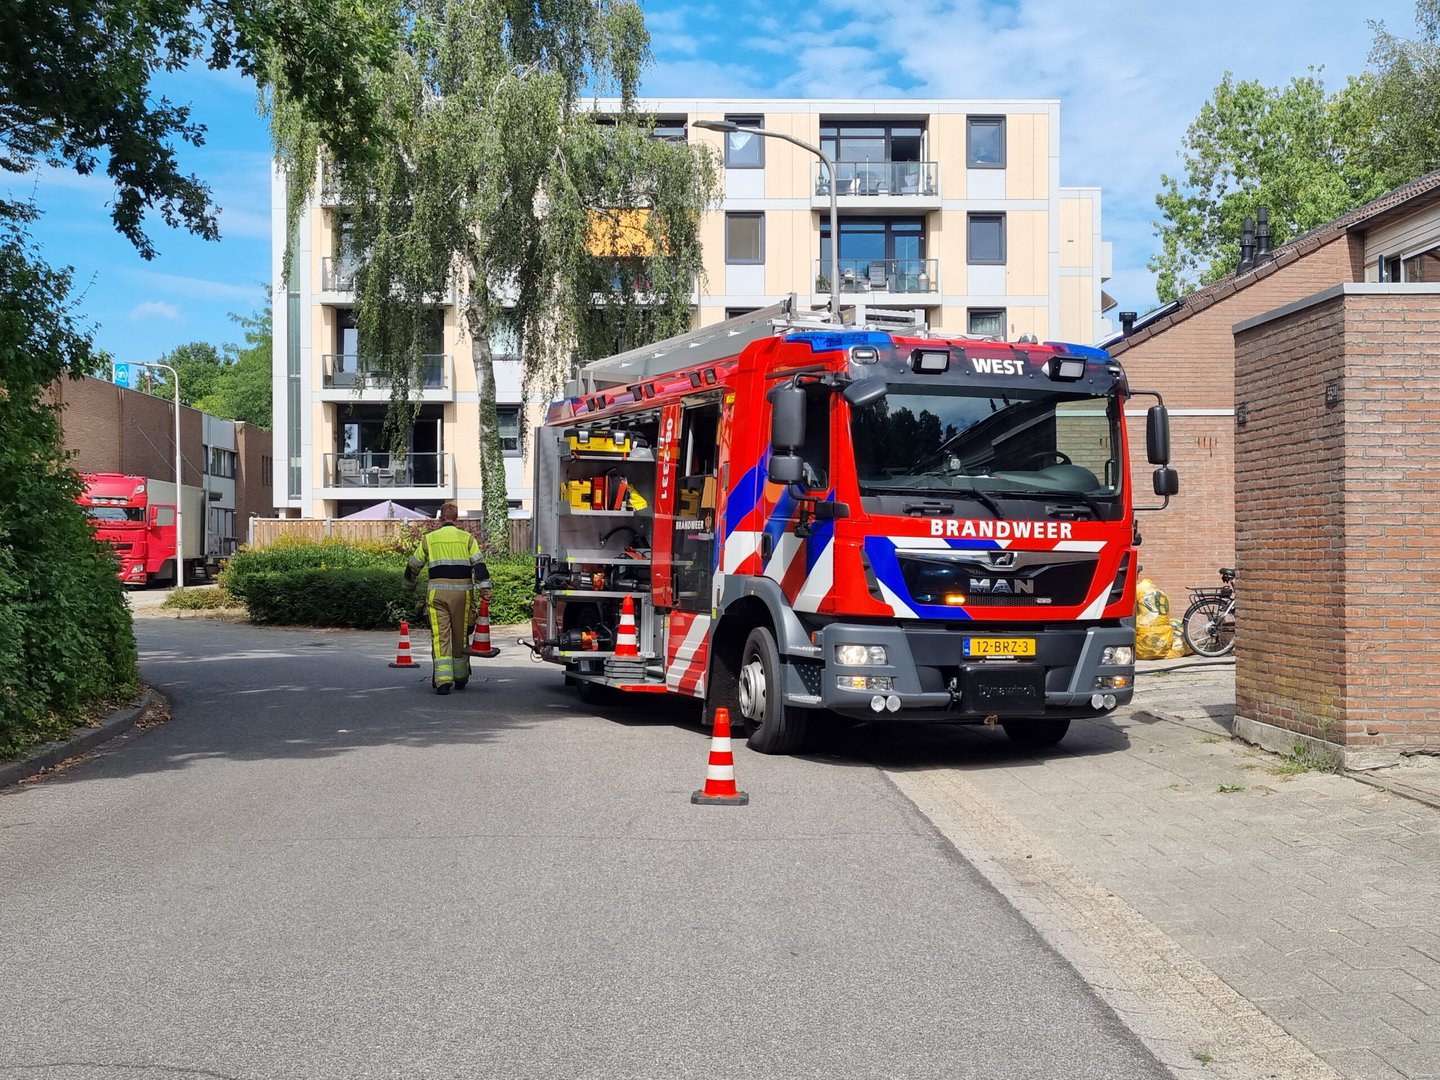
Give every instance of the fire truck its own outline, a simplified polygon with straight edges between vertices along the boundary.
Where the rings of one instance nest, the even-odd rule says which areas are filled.
[[[776,306],[583,366],[535,434],[536,599],[529,645],[537,658],[558,664],[589,704],[631,693],[672,693],[702,700],[707,721],[723,706],[761,753],[794,753],[814,724],[833,714],[859,721],[943,721],[998,725],[1021,746],[1058,743],[1074,718],[1104,715],[1133,698],[1137,510],[1164,508],[1180,483],[1169,463],[1168,416],[1159,395],[1131,391],[1121,366],[1100,348],[1025,340],[1018,343],[850,327],[798,312],[794,296]],[[1158,505],[1137,507],[1130,479],[1126,402],[1139,395],[1156,398],[1146,413],[1146,443]],[[615,655],[624,607],[633,607],[639,656]]]
[[[86,487],[77,500],[88,515],[95,538],[110,546],[115,555],[118,576],[125,585],[143,586],[162,581],[174,583],[176,543],[176,492],[174,483],[128,474],[102,473],[82,475]],[[182,488],[187,582],[211,580],[215,567],[205,553],[205,501],[202,489],[186,486]]]

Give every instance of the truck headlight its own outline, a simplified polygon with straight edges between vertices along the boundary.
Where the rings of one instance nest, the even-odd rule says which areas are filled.
[[[1104,648],[1100,663],[1104,666],[1129,666],[1134,664],[1134,649],[1129,646],[1113,646]]]
[[[846,666],[884,665],[888,663],[886,649],[881,645],[840,644],[835,647],[835,663]]]

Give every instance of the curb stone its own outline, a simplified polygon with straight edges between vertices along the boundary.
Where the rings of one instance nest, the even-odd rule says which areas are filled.
[[[70,738],[46,744],[24,759],[0,765],[0,790],[16,784],[129,731],[150,708],[163,702],[163,698],[153,689],[144,692],[133,705],[112,712],[96,727],[81,727],[74,729]]]

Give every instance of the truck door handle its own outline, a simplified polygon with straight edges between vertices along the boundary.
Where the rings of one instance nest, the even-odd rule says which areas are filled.
[[[774,545],[774,541],[772,535],[768,533],[762,533],[760,541],[760,552],[763,560],[767,560],[772,556]]]

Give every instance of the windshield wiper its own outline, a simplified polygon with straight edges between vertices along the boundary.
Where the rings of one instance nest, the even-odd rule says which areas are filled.
[[[1082,501],[1092,512],[1097,520],[1106,520],[1103,506],[1095,498],[1085,493],[1074,491],[1050,491],[1042,489],[1009,489],[998,493],[1003,497],[1035,498],[1040,497],[1059,499],[1070,499]]]
[[[989,493],[972,488],[948,488],[941,492],[937,490],[896,486],[865,485],[864,489],[867,493],[902,494],[922,494],[931,493],[948,497],[953,496],[972,499],[990,510],[995,518],[1006,518],[1000,505]],[[934,502],[927,500],[922,502],[905,504],[904,509],[906,513],[916,512],[951,513],[954,507],[938,501]]]

